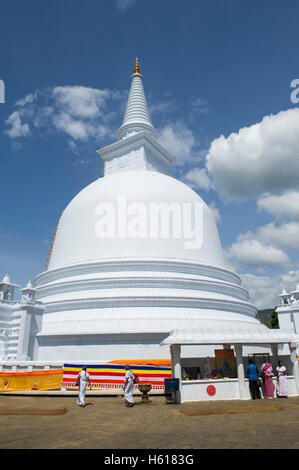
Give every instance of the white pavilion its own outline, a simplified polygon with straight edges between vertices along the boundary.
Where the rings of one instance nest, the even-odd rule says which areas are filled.
[[[250,304],[247,290],[242,287],[240,277],[226,266],[214,216],[208,206],[194,190],[167,174],[174,159],[159,142],[156,130],[151,121],[144,91],[141,72],[136,59],[124,120],[117,134],[117,141],[97,151],[103,162],[103,175],[77,194],[62,213],[57,227],[47,268],[22,290],[22,301],[13,301],[14,286],[6,275],[0,285],[0,356],[3,364],[10,361],[52,365],[67,362],[100,362],[123,359],[153,359],[172,358],[174,376],[181,378],[181,364],[191,364],[213,354],[215,348],[234,348],[238,372],[238,378],[224,380],[219,392],[221,397],[249,397],[244,376],[243,357],[253,351],[264,351],[265,347],[277,356],[277,344],[288,344],[285,356],[290,356],[299,338],[291,326],[283,330],[269,330],[256,319],[256,308]],[[204,381],[181,382],[181,400],[204,397]],[[298,394],[297,361],[292,359],[291,393]]]

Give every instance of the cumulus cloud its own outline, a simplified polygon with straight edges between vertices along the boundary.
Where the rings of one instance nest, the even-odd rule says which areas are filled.
[[[255,233],[249,231],[243,234],[239,234],[237,238],[237,244],[240,244],[246,241],[250,241],[255,240],[262,244],[270,243],[277,247],[281,247],[282,246],[290,250],[299,250],[299,222],[293,221],[281,223],[277,222],[272,222],[264,225],[258,228]]]
[[[163,147],[164,146],[175,158],[175,165],[181,166],[188,162],[193,161],[196,157],[196,150],[195,150],[197,143],[194,135],[192,131],[188,128],[181,122],[177,122],[172,124],[168,124],[159,130],[159,141]]]
[[[278,195],[265,194],[261,196],[257,203],[258,205],[258,209],[266,211],[271,214],[278,219],[289,218],[294,219],[299,221],[299,191],[291,190]]]
[[[97,89],[81,86],[60,86],[49,89],[36,91],[34,94],[30,94],[21,99],[16,102],[16,111],[13,112],[6,121],[7,128],[5,133],[12,139],[19,137],[25,137],[31,134],[30,129],[37,129],[41,132],[55,131],[66,135],[70,140],[69,142],[70,148],[76,149],[76,143],[90,139],[113,137],[117,128],[116,118],[119,117],[115,108],[123,106],[125,97],[123,93],[106,89]],[[109,110],[114,109],[113,113]]]
[[[274,268],[281,268],[289,265],[290,261],[289,257],[284,251],[269,244],[266,244],[256,239],[252,238],[243,239],[239,235],[237,242],[233,243],[227,251],[228,258],[234,258],[239,264],[259,270],[263,266]]]
[[[187,183],[188,184],[192,187],[196,189],[198,188],[207,191],[209,191],[211,187],[211,181],[207,173],[206,169],[192,168],[194,169],[189,170],[185,176],[185,179]]]
[[[262,121],[249,127],[245,127],[225,138],[223,135],[212,141],[207,157],[207,168],[214,180],[215,187],[226,200],[244,199],[259,196],[265,193],[278,194],[284,190],[299,189],[299,108],[293,108],[274,115],[265,116]]]
[[[53,89],[53,95],[57,102],[57,105],[70,115],[80,118],[95,118],[103,114],[103,108],[105,109],[107,100],[111,97],[112,93],[109,89],[104,89],[104,90],[81,86],[60,86]]]
[[[289,222],[278,224],[273,222],[263,226],[258,229],[257,234],[260,239],[269,240],[277,244],[288,248],[292,250],[299,250],[299,222]]]
[[[90,126],[83,121],[73,119],[69,114],[63,112],[53,117],[53,122],[56,128],[68,134],[75,140],[86,140],[89,134]]]
[[[240,276],[242,280],[242,284],[249,292],[250,298],[250,302],[254,304],[258,309],[273,308],[280,303],[279,295],[284,287],[288,291],[294,290],[299,278],[299,270],[293,270],[272,277],[264,276],[258,276],[251,274],[243,274]]]

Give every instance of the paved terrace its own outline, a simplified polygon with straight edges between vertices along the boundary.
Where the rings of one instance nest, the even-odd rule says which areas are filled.
[[[87,397],[87,406],[83,408],[77,406],[75,397],[35,396],[22,396],[0,395],[0,411],[10,409],[18,412],[20,409],[51,410],[67,409],[66,413],[58,415],[0,415],[0,449],[7,449],[101,449],[136,449],[140,448],[167,449],[209,449],[213,448],[224,449],[242,448],[299,449],[299,398],[247,401],[242,400],[203,402],[191,402],[178,405],[166,404],[164,396],[152,396],[151,404],[141,404],[141,398],[136,396],[136,406],[132,408],[125,408],[123,399],[119,396]],[[227,414],[195,415],[203,411],[223,412],[228,409],[243,410],[245,407],[246,413]],[[190,416],[184,413],[195,414]]]

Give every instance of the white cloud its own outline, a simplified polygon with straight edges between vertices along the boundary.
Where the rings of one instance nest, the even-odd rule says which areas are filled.
[[[257,202],[259,210],[264,210],[268,212],[274,216],[278,219],[287,218],[291,218],[299,221],[299,191],[290,190],[292,191],[287,191],[279,195],[264,194]]]
[[[157,114],[160,116],[167,113],[168,114],[172,112],[176,109],[176,104],[174,99],[168,99],[164,101],[154,102],[149,104],[149,111],[151,116],[155,114]]]
[[[113,137],[116,132],[117,126],[116,118],[120,116],[116,112],[117,108],[123,104],[124,98],[124,94],[118,91],[96,89],[82,86],[61,86],[50,89],[42,90],[38,90],[34,93],[26,96],[16,102],[16,110],[7,119],[6,124],[9,128],[5,132],[10,138],[23,137],[30,135],[30,130],[37,129],[42,133],[57,131],[66,135],[72,140],[69,143],[70,148],[77,149],[75,142],[84,141],[91,138],[94,139]],[[113,112],[108,111],[112,108]]]
[[[220,222],[221,218],[221,216],[219,211],[214,202],[212,201],[209,205],[209,207],[213,214],[216,222],[218,224]]]
[[[233,243],[227,251],[228,258],[234,258],[239,264],[256,269],[259,269],[265,266],[273,268],[281,268],[290,264],[290,260],[287,254],[280,249],[268,244],[263,243],[257,239],[251,238],[244,239],[239,235],[237,242]]]
[[[228,137],[221,136],[212,142],[207,156],[207,168],[214,179],[215,187],[226,200],[243,199],[258,196],[266,192],[275,193],[280,193],[281,191],[299,188],[299,108],[293,108],[274,115],[265,116],[262,121],[249,127],[241,128],[237,133],[233,133]]]
[[[250,302],[254,304],[258,309],[273,308],[280,303],[279,295],[284,287],[288,291],[294,290],[299,280],[299,270],[291,270],[291,271],[271,277],[263,276],[256,276],[252,274],[243,274],[240,276],[242,280],[242,284],[249,292],[250,298]]]
[[[17,106],[21,106],[21,107],[26,105],[26,104],[34,102],[35,96],[34,94],[28,94],[23,98],[17,101],[16,104]]]
[[[211,187],[211,181],[207,173],[206,169],[192,168],[194,169],[189,170],[185,177],[186,182],[192,187],[202,189],[206,191],[209,191]]]
[[[121,10],[124,10],[132,6],[136,3],[136,0],[116,0],[117,7]]]
[[[53,122],[56,128],[68,134],[75,140],[85,140],[88,136],[88,126],[83,122],[78,120],[74,120],[69,114],[63,112],[53,117]]]
[[[255,240],[262,244],[270,243],[277,247],[285,247],[291,250],[299,250],[299,222],[291,221],[283,223],[272,222],[263,226],[259,227],[255,233],[249,231],[244,234],[239,234],[237,238],[237,243],[248,241]]]
[[[12,150],[14,151],[18,151],[22,149],[23,148],[22,144],[21,144],[18,142],[13,142],[11,146]]]
[[[74,162],[73,165],[83,167],[88,165],[94,161],[91,159],[81,159],[79,160]]]
[[[175,122],[177,123],[167,125],[159,131],[159,141],[161,145],[165,147],[176,159],[175,164],[179,166],[183,165],[187,162],[193,161],[195,157],[194,148],[196,144],[196,140],[191,130],[187,128],[184,124],[180,122]]]
[[[197,99],[192,101],[191,104],[193,111],[203,114],[207,114],[209,111],[208,104],[207,106],[207,101],[208,100],[199,98]]]
[[[102,90],[81,86],[61,86],[53,88],[53,95],[57,102],[58,107],[61,107],[64,111],[72,116],[83,119],[88,118],[95,118],[103,114],[103,108],[105,109],[106,102],[111,96],[112,92],[106,89]]]
[[[299,222],[287,222],[280,225],[272,222],[263,226],[258,229],[257,234],[260,239],[269,240],[275,243],[286,247],[292,250],[299,250]]]
[[[5,122],[8,126],[11,126],[9,130],[8,128],[5,132],[10,138],[14,138],[23,137],[30,135],[30,129],[28,124],[22,124],[21,115],[21,113],[17,111],[14,111]]]

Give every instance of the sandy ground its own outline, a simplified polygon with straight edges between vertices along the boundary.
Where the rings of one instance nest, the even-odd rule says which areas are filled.
[[[0,410],[4,408],[67,409],[67,413],[60,415],[0,415],[0,449],[7,449],[214,449],[299,449],[299,398],[250,401],[238,401],[189,402],[179,405],[166,404],[164,396],[151,396],[151,404],[142,404],[140,398],[136,396],[136,407],[126,409],[122,397],[88,397],[85,408],[77,407],[76,397],[29,397],[0,395]],[[253,407],[257,410],[261,407],[274,405],[280,407],[280,411],[255,412],[236,414],[190,416],[183,414],[181,410],[195,410],[207,408],[222,408]]]

